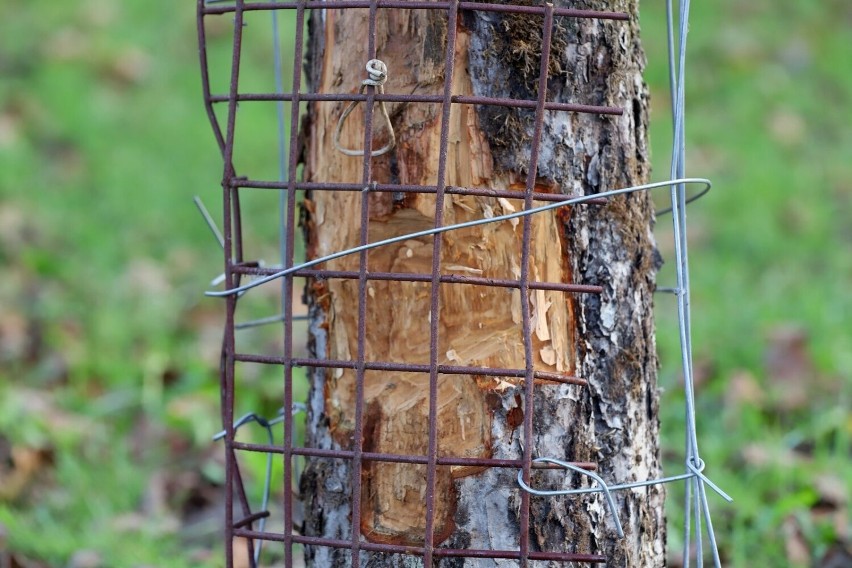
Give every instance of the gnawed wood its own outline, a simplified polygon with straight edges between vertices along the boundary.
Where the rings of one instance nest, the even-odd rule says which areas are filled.
[[[523,369],[525,364],[520,329],[520,290],[444,283],[440,291],[440,364]],[[367,371],[365,379],[365,451],[425,456],[428,442],[428,374]],[[429,283],[369,282],[366,360],[417,363],[429,362]],[[364,469],[361,530],[368,540],[422,545],[425,527],[425,466],[369,462]],[[485,395],[516,386],[515,377],[439,376],[439,456],[490,457],[491,412]],[[442,247],[442,273],[517,280],[520,275],[520,227],[513,221],[448,233]],[[395,159],[399,174],[394,180],[392,158],[375,159],[375,180],[381,183],[436,184],[440,126],[437,105],[392,105],[393,124],[400,125]],[[451,111],[447,181],[448,185],[505,189],[522,187],[516,178],[494,175],[489,151],[472,105],[454,105]],[[570,300],[565,293],[537,290],[528,297],[535,319],[536,369],[569,374],[574,359]],[[311,197],[313,238],[308,252],[313,258],[358,245],[360,222],[352,213],[360,210],[360,194],[316,192]],[[369,239],[374,241],[435,226],[435,196],[412,193],[395,202],[392,194],[372,194],[370,198]],[[327,135],[335,126],[340,110],[333,105],[316,104],[306,176],[313,181],[351,181],[360,177],[361,160],[335,152]],[[329,336],[327,357],[352,361],[357,353],[357,281],[330,280],[327,284]],[[354,369],[330,371],[325,390],[325,407],[332,436],[341,447],[351,447],[355,408]],[[571,281],[560,248],[560,224],[555,214],[545,214],[534,220],[533,276],[536,281]],[[410,57],[419,51],[410,46],[403,50],[386,49],[382,54],[390,70],[388,92],[442,92],[441,68],[412,64]],[[430,273],[433,241],[426,237],[370,252],[369,271]],[[523,202],[501,198],[447,195],[444,214],[447,225],[519,210]],[[356,63],[366,56],[355,49],[326,49],[319,92],[330,92],[342,85],[359,86],[363,72]],[[478,467],[440,467],[436,489],[436,543],[447,539],[454,527],[455,499],[452,479],[479,472]],[[454,94],[472,94],[472,87],[466,68],[468,35],[459,30]],[[386,29],[419,30],[427,14],[401,11],[387,13]],[[340,141],[344,147],[359,147],[363,137],[363,113],[361,108],[345,123]],[[358,28],[354,11],[327,11],[326,31],[336,34]],[[328,263],[330,270],[358,270],[358,259],[354,256]],[[410,38],[425,54],[431,38]],[[343,37],[327,37],[326,45],[348,45]],[[401,42],[404,32],[388,37]],[[553,190],[552,183],[535,190]]]

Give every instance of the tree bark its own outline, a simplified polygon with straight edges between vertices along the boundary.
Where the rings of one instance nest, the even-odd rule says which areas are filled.
[[[542,384],[535,387],[533,456],[598,462],[598,473],[613,484],[659,476],[658,407],[652,299],[658,259],[652,237],[653,210],[649,196],[641,193],[614,199],[604,206],[585,205],[537,215],[533,220],[530,275],[533,282],[573,282],[603,286],[602,295],[533,290],[523,299],[518,289],[444,284],[440,285],[439,364],[524,369],[521,330],[521,301],[531,304],[535,369],[583,377],[590,386]],[[639,43],[637,0],[588,0],[569,7],[629,12],[631,22],[556,18],[547,95],[549,101],[615,106],[625,110],[622,116],[546,112],[535,192],[586,194],[646,182],[649,172],[647,135],[648,96],[641,75],[645,59]],[[366,541],[423,546],[425,465],[365,462],[361,470],[360,526],[353,527],[351,462],[340,459],[311,459],[300,482],[306,518],[302,531],[310,535],[348,540],[356,529]],[[627,534],[619,541],[602,495],[531,498],[531,549],[607,554],[609,566],[663,566],[665,533],[664,490],[657,486],[616,493],[617,512]],[[457,29],[453,94],[537,99],[542,17],[463,11]],[[521,459],[523,452],[523,378],[439,375],[438,455]],[[513,469],[437,468],[434,544],[454,548],[518,549],[520,492]],[[446,182],[450,186],[523,190],[528,167],[534,110],[452,104]],[[448,19],[442,10],[379,10],[376,51],[389,68],[388,93],[442,94]],[[428,374],[366,371],[363,451],[426,455],[428,440]],[[429,283],[368,282],[366,361],[429,363]],[[364,75],[368,32],[367,9],[313,11],[307,72],[312,92],[356,92]],[[436,184],[441,120],[440,104],[389,104],[397,144],[391,153],[373,159],[373,179],[379,183]],[[446,234],[441,248],[441,273],[518,280],[520,272],[522,223],[508,221]],[[319,358],[355,360],[357,349],[358,281],[330,279],[310,282],[311,350]],[[306,444],[314,448],[353,449],[356,374],[354,369],[311,370]],[[314,192],[306,197],[304,215],[308,257],[314,258],[359,244],[361,192]],[[361,182],[361,160],[337,152],[331,140],[344,103],[311,103],[304,140],[304,177],[310,181]],[[435,195],[369,193],[369,241],[434,227]],[[433,239],[426,237],[369,252],[369,271],[430,273]],[[443,222],[449,224],[522,209],[522,200],[446,195]],[[343,566],[351,562],[347,551],[308,546],[306,556],[311,566]],[[582,476],[538,471],[531,478],[537,487],[564,488],[588,485]],[[343,125],[342,146],[356,149],[363,144],[363,104]],[[410,557],[362,553],[362,566],[420,566]],[[508,566],[515,561],[445,559],[440,566]],[[355,255],[327,263],[331,270],[359,270]],[[383,144],[385,132],[377,126],[375,148]]]

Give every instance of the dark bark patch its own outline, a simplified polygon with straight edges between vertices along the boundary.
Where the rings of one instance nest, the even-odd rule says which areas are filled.
[[[513,430],[523,423],[524,413],[522,407],[522,400],[519,393],[515,398],[516,406],[508,411],[507,416],[507,424]]]

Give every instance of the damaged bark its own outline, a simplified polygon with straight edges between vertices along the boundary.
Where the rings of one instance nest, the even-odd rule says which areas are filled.
[[[651,233],[654,210],[646,193],[614,198],[606,206],[583,205],[533,217],[530,274],[533,282],[572,282],[603,286],[603,295],[534,290],[524,299],[518,289],[448,284],[440,285],[439,364],[524,369],[521,301],[531,304],[535,369],[587,378],[589,386],[536,384],[533,456],[599,463],[598,473],[613,484],[659,476],[657,391],[652,296],[658,260]],[[538,162],[537,192],[585,194],[647,182],[649,171],[647,132],[648,97],[643,80],[636,0],[589,0],[570,7],[629,12],[631,22],[556,18],[547,95],[549,101],[615,106],[625,110],[621,117],[547,111]],[[425,533],[425,466],[365,461],[361,471],[360,527],[352,527],[350,462],[338,459],[311,459],[300,482],[305,508],[304,534],[349,540],[356,529],[367,541],[422,546]],[[618,514],[627,535],[619,541],[601,495],[531,499],[531,549],[607,554],[609,566],[663,566],[665,526],[661,486],[617,493]],[[537,16],[463,12],[457,30],[452,94],[536,99],[542,19]],[[523,384],[522,378],[439,374],[438,455],[514,459],[522,458]],[[452,548],[518,549],[520,496],[515,470],[444,466],[436,470],[435,544]],[[452,105],[446,183],[451,186],[524,190],[534,110]],[[439,94],[443,92],[447,21],[441,10],[379,10],[376,49],[389,70],[387,93]],[[428,374],[366,371],[363,451],[425,456],[428,444]],[[372,281],[368,282],[366,361],[429,363],[429,283]],[[366,62],[367,9],[314,10],[310,23],[309,85],[314,92],[358,91]],[[373,179],[379,183],[436,184],[441,118],[440,104],[392,103],[388,106],[397,141],[394,151],[373,160]],[[507,221],[445,234],[441,254],[441,273],[518,280],[520,273],[522,224]],[[355,360],[357,351],[358,280],[314,280],[308,288],[312,353],[319,358]],[[311,369],[306,444],[314,448],[353,449],[356,371],[350,369]],[[361,194],[357,192],[316,192],[306,197],[303,220],[309,259],[359,245]],[[304,141],[305,180],[350,183],[361,178],[361,160],[336,151],[331,138],[345,103],[309,104]],[[435,226],[435,195],[370,193],[369,202],[370,242]],[[430,273],[433,239],[423,237],[369,252],[369,271]],[[446,195],[443,223],[452,224],[522,209],[522,199]],[[311,566],[343,566],[352,562],[347,551],[309,546],[305,553]],[[341,130],[341,146],[356,149],[363,143],[363,105],[359,105]],[[532,485],[551,488],[577,487],[588,482],[578,476],[536,470]],[[362,552],[362,566],[422,566],[422,559]],[[443,559],[440,566],[507,566],[514,562],[474,559]],[[355,254],[326,264],[330,270],[359,270]],[[374,147],[384,145],[386,133],[379,127]]]

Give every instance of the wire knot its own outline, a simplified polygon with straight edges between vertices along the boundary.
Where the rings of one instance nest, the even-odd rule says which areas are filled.
[[[366,65],[366,69],[369,78],[362,81],[362,86],[371,86],[378,87],[384,85],[387,79],[387,65],[382,60],[376,59],[370,59]]]
[[[380,59],[370,59],[365,66],[369,78],[362,80],[359,94],[363,94],[367,87],[374,87],[378,94],[384,94],[384,85],[388,77],[388,66]],[[365,150],[360,150],[345,148],[340,144],[340,138],[344,122],[360,101],[351,101],[340,117],[337,124],[333,139],[333,143],[336,149],[345,155],[359,157],[365,155]],[[388,112],[384,100],[378,101],[380,111],[385,121],[389,136],[389,142],[383,147],[370,153],[370,157],[377,157],[390,151],[395,145],[395,136]]]

